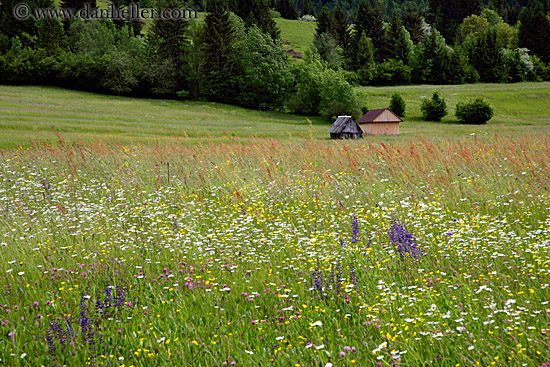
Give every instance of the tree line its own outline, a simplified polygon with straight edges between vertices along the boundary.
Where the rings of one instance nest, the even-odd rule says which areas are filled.
[[[203,22],[188,20],[154,20],[146,26],[143,21],[107,20],[95,21],[46,19],[38,20],[32,17],[22,22],[14,20],[11,9],[18,0],[8,0],[0,4],[0,84],[46,84],[107,93],[165,98],[199,99],[233,104],[258,109],[273,109],[309,115],[320,115],[328,119],[340,114],[358,115],[362,111],[353,90],[353,85],[399,85],[413,83],[446,84],[450,83],[539,81],[550,79],[550,25],[547,6],[540,2],[532,2],[523,7],[516,25],[509,24],[497,9],[512,5],[510,1],[493,2],[488,6],[468,0],[457,1],[469,11],[452,14],[455,23],[445,18],[443,0],[396,2],[389,20],[385,19],[384,2],[360,1],[353,13],[350,7],[353,2],[335,1],[319,8],[319,1],[211,0],[190,4],[182,0],[159,0],[148,5],[159,8],[197,7],[208,12]],[[274,18],[285,11],[303,14],[309,5],[317,18],[315,39],[302,62],[291,63],[280,41],[280,34]],[[63,0],[61,7],[81,8],[86,0]],[[53,0],[30,0],[31,7],[54,7]],[[131,0],[113,0],[118,8],[128,7]],[[441,32],[436,24],[442,21],[451,28]],[[453,32],[452,42],[447,42],[443,32]],[[424,13],[423,5],[435,11]]]

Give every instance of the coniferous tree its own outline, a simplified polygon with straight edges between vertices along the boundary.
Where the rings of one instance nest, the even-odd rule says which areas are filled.
[[[454,40],[458,26],[466,16],[477,14],[481,11],[481,0],[429,0],[430,10],[430,21],[441,33],[444,38],[448,40]]]
[[[550,62],[550,21],[544,12],[543,6],[539,5],[526,8],[521,12],[518,40],[518,46],[521,47],[527,48],[534,54],[540,57],[543,62]]]
[[[394,57],[395,59],[403,61],[403,63],[408,64],[410,56],[413,50],[413,43],[410,37],[409,33],[404,26],[401,26],[394,48]]]
[[[45,49],[47,53],[51,55],[58,54],[59,52],[68,48],[67,37],[62,24],[59,19],[42,19],[38,21],[38,43],[39,47]]]
[[[483,82],[501,82],[505,81],[507,77],[505,67],[504,57],[502,53],[502,47],[494,29],[490,29],[476,39],[470,58],[472,64],[479,74],[480,80]]]
[[[374,15],[372,27],[367,34],[371,39],[375,50],[374,53],[376,61],[380,62],[388,58],[387,46],[386,37],[386,31],[382,15],[382,10],[379,6],[374,10]]]
[[[324,6],[321,11],[318,17],[317,21],[316,34],[320,35],[324,33],[331,33],[332,25],[332,16],[328,8],[329,7]]]
[[[301,14],[304,15],[315,15],[315,10],[313,6],[313,4],[311,0],[305,0],[303,6]]]
[[[387,33],[387,45],[388,49],[387,51],[388,57],[393,58],[397,58],[398,50],[397,48],[398,42],[401,36],[402,27],[403,27],[401,19],[398,16],[396,11],[394,11],[389,26]]]
[[[394,92],[391,97],[389,108],[389,110],[393,112],[399,116],[400,118],[405,117],[406,109],[406,104],[403,98],[399,92]]]
[[[235,9],[235,13],[242,18],[245,23],[246,27],[250,27],[254,25],[258,26],[259,29],[265,33],[269,34],[274,39],[279,38],[279,30],[274,20],[271,15],[269,6],[265,0],[237,0],[237,8]]]
[[[371,8],[370,3],[365,0],[362,0],[358,8],[357,14],[354,27],[354,31],[352,36],[349,48],[350,62],[351,69],[358,70],[361,66],[359,59],[360,52],[359,49],[359,43],[361,39],[363,32],[367,38],[369,34],[372,27],[374,15],[373,9]]]
[[[228,102],[235,96],[231,95],[235,88],[234,82],[232,78],[234,67],[231,53],[234,42],[234,30],[231,22],[229,13],[225,8],[223,0],[210,0],[210,6],[211,12],[206,15],[203,32],[200,37],[204,63],[202,75],[202,82],[201,93],[213,101]]]
[[[410,37],[414,44],[419,43],[422,39],[423,35],[422,28],[422,19],[421,15],[417,12],[415,12],[410,2],[402,19],[403,24],[409,33]]]
[[[277,9],[280,13],[282,18],[287,19],[297,19],[298,16],[297,13],[295,5],[293,4],[291,0],[279,0],[277,4]]]
[[[365,85],[369,83],[372,79],[375,65],[374,61],[374,57],[373,48],[371,40],[367,37],[365,32],[363,31],[359,40],[357,48],[357,54],[358,72],[361,84]]]
[[[414,55],[411,59],[411,65],[413,69],[413,82],[419,83],[438,84],[442,84],[446,82],[449,68],[449,55],[445,40],[436,29],[432,29],[430,35],[425,37],[417,46]]]
[[[150,43],[154,43],[158,48],[158,53],[161,58],[170,59],[174,64],[177,70],[180,70],[183,65],[183,57],[185,48],[188,41],[186,34],[188,23],[186,19],[172,19],[168,20],[158,19],[154,19],[151,28],[148,33],[148,39]],[[159,9],[182,7],[182,4],[177,0],[165,0],[157,2]]]
[[[332,22],[331,32],[337,43],[341,47],[345,50],[347,50],[349,45],[351,35],[345,11],[339,6],[335,10]]]

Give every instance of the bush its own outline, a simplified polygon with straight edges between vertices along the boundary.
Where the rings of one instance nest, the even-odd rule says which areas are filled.
[[[393,92],[390,102],[389,109],[400,117],[404,117],[405,116],[406,104],[404,100],[401,95],[397,92],[395,92],[394,94]]]
[[[320,76],[319,93],[320,100],[319,105],[319,115],[329,121],[333,121],[338,115],[350,115],[356,118],[361,114],[353,88],[346,80],[341,70],[334,70],[326,68]]]
[[[447,113],[447,109],[445,101],[440,95],[439,92],[434,92],[431,99],[426,99],[422,102],[421,109],[423,115],[423,119],[427,121],[440,121]]]
[[[456,116],[462,123],[469,124],[485,124],[492,118],[493,114],[493,110],[489,104],[481,98],[478,98],[474,100],[467,103],[458,103],[456,107]]]
[[[370,84],[377,86],[405,85],[410,84],[411,78],[411,68],[400,60],[390,59],[392,60],[385,61],[381,63],[377,63],[373,70],[372,80],[371,80]]]

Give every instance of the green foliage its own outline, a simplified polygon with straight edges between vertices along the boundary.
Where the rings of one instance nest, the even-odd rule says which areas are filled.
[[[415,48],[411,58],[410,66],[412,67],[412,80],[416,83],[441,84],[446,82],[449,69],[449,53],[444,39],[437,30],[432,29],[430,35],[425,37]]]
[[[550,62],[550,20],[541,6],[531,6],[523,10],[520,17],[519,34],[518,46],[529,49],[532,53],[540,57],[543,62]]]
[[[233,46],[235,41],[234,26],[230,18],[229,12],[224,8],[223,0],[213,0],[209,2],[210,10],[205,19],[204,26],[200,38],[202,54],[202,79],[201,94],[214,101],[227,102],[234,100],[236,82],[232,76],[235,74],[235,67],[233,54]]]
[[[415,44],[419,43],[422,39],[423,35],[422,28],[423,21],[421,15],[416,11],[412,7],[411,3],[409,3],[403,16],[402,21],[404,26],[410,35],[411,41]]]
[[[355,118],[359,116],[359,110],[355,94],[351,85],[347,82],[343,73],[341,70],[334,70],[326,68],[321,75],[319,87],[319,95],[320,99],[319,106],[319,113],[325,120],[333,121],[338,115],[350,115]]]
[[[450,54],[449,64],[449,68],[446,77],[446,81],[451,84],[475,83],[479,81],[479,75],[475,69],[470,63],[467,55],[461,47],[456,47]]]
[[[245,23],[246,27],[250,27],[254,25],[258,26],[264,33],[268,33],[273,39],[279,38],[280,32],[274,20],[271,15],[269,6],[265,0],[236,0],[236,6],[233,10],[236,14],[242,18]]]
[[[279,107],[286,96],[293,81],[293,77],[289,70],[286,52],[282,48],[280,44],[275,42],[268,34],[264,33],[257,27],[253,27],[248,30],[246,35],[243,39],[236,42],[234,48],[234,63],[238,65],[240,75],[238,84],[239,96],[236,102],[244,106],[263,110]]]
[[[399,92],[394,92],[391,97],[390,104],[388,108],[397,115],[402,118],[406,116],[406,104],[403,98]]]
[[[296,92],[289,96],[286,102],[289,109],[295,113],[306,115],[317,115],[319,110],[320,97],[319,90],[321,75],[324,69],[319,57],[317,54],[317,60],[313,56],[309,56],[309,60],[294,68],[293,72],[294,72],[296,84]]]
[[[446,39],[451,40],[455,39],[457,28],[464,18],[473,14],[478,14],[481,10],[481,0],[429,0],[430,6],[430,17],[429,22],[437,28]]]
[[[45,49],[48,54],[51,55],[57,54],[63,51],[68,49],[67,37],[63,28],[61,21],[57,19],[45,19],[37,21],[38,25],[38,47]]]
[[[338,6],[334,12],[331,28],[331,32],[337,43],[341,47],[347,52],[348,48],[351,38],[351,33],[346,14],[344,10],[339,6]]]
[[[126,52],[114,52],[107,55],[105,66],[105,71],[102,77],[102,85],[107,91],[118,94],[131,92],[138,84],[138,69],[134,63],[134,59]]]
[[[148,33],[148,42],[153,43],[157,45],[158,53],[161,58],[170,58],[174,63],[178,69],[182,69],[184,54],[188,40],[186,33],[188,22],[186,19],[172,19],[168,20],[154,19],[151,27]],[[159,0],[157,6],[159,10],[182,7],[183,4],[177,0]]]
[[[439,92],[434,92],[431,99],[424,99],[421,105],[421,109],[424,121],[441,121],[442,118],[447,115],[447,107],[444,98],[440,96]]]
[[[277,4],[277,9],[280,13],[283,18],[288,19],[297,19],[298,17],[296,7],[291,0],[279,0]]]
[[[351,85],[347,82],[345,73],[340,69],[334,70],[321,62],[319,56],[310,53],[305,63],[295,68],[296,84],[296,92],[290,96],[286,106],[294,112],[307,115],[318,114],[328,121],[332,120],[334,116],[343,115],[347,115],[358,116],[360,112],[355,94]]]
[[[331,32],[332,24],[332,16],[328,8],[329,7],[324,6],[321,11],[318,17],[317,21],[316,34],[319,35],[326,33],[330,33]]]
[[[325,61],[331,65],[336,66],[340,66],[341,62],[341,55],[340,57],[341,50],[338,46],[335,39],[328,33],[324,33],[320,34],[316,34],[314,40],[314,46],[324,62]]]
[[[359,40],[357,47],[357,62],[359,66],[358,73],[359,77],[359,81],[362,85],[366,85],[372,80],[375,67],[373,51],[373,47],[370,38],[367,37],[365,32],[363,31]]]
[[[380,86],[395,85],[403,85],[410,84],[411,76],[411,68],[403,63],[403,61],[394,59],[389,59],[389,60],[376,64],[373,75],[372,80],[372,84]]]
[[[506,80],[507,76],[501,44],[494,29],[489,29],[475,40],[473,47],[470,52],[470,61],[478,73],[482,82],[501,82]]]
[[[474,100],[467,103],[458,103],[456,107],[456,116],[462,123],[467,124],[485,124],[492,118],[493,114],[493,110],[489,103],[481,98],[478,98]]]

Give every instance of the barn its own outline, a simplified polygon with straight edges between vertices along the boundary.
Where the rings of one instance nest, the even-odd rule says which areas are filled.
[[[382,108],[380,109],[373,109],[369,111],[356,122],[358,123],[365,135],[399,135],[399,123],[403,121],[395,114],[387,108]]]
[[[349,116],[339,116],[328,131],[330,133],[331,139],[350,139],[362,138],[363,132],[357,123]]]

